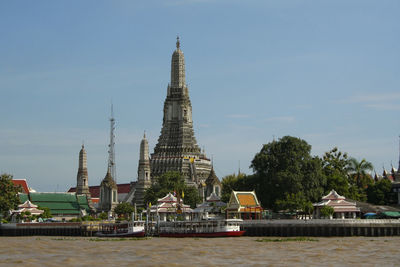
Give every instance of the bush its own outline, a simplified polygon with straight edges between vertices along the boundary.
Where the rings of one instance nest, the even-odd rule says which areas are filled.
[[[101,212],[103,213],[100,213],[98,217],[99,217],[99,219],[103,220],[107,220],[108,218],[108,214],[105,212]]]
[[[85,216],[81,218],[83,219],[80,220],[85,221],[94,221],[94,218],[92,216],[88,215]]]

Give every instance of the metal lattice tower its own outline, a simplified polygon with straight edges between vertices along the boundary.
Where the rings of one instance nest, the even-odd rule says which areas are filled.
[[[398,172],[400,172],[400,134],[399,137],[399,161]]]
[[[109,149],[108,154],[109,152],[108,166],[111,175],[116,184],[117,182],[116,172],[115,155],[115,137],[114,133],[115,127],[115,122],[113,109],[113,105],[111,103],[111,109],[110,128],[110,140]]]

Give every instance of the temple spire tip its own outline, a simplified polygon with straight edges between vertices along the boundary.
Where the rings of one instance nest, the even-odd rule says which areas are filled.
[[[177,35],[177,36],[176,40],[177,38],[176,45],[177,49],[181,48],[180,47],[180,42],[179,35]]]

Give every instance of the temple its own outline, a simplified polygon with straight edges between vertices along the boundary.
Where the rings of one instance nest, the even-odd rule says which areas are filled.
[[[211,160],[207,158],[198,145],[195,136],[193,126],[191,102],[189,96],[189,89],[186,83],[184,55],[180,47],[180,41],[178,36],[176,44],[176,48],[172,55],[171,66],[171,80],[167,88],[167,95],[164,104],[162,130],[150,160],[151,172],[151,177],[153,180],[168,171],[177,171],[181,173],[185,179],[186,183],[193,185],[199,188],[200,185],[204,185],[211,172],[212,166]],[[205,190],[201,190],[200,195]]]
[[[110,166],[107,171],[107,173],[105,177],[102,181],[100,187],[100,194],[99,211],[108,212],[113,212],[115,207],[118,205],[118,189],[117,185],[111,175]]]
[[[319,219],[324,216],[320,213],[323,206],[331,206],[334,210],[333,218],[343,219],[348,218],[355,219],[360,212],[360,209],[357,207],[355,202],[351,202],[347,201],[345,197],[340,195],[334,190],[332,189],[328,195],[322,197],[321,202],[315,203],[313,204],[314,210],[313,218]]]

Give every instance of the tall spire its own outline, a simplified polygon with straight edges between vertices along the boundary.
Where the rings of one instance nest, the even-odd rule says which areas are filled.
[[[171,64],[171,81],[168,86],[167,95],[164,104],[161,134],[151,156],[151,171],[152,177],[158,177],[167,171],[179,171],[188,183],[194,183],[193,178],[191,174],[196,173],[196,181],[204,181],[208,176],[211,170],[211,162],[201,150],[197,143],[194,133],[192,115],[192,108],[188,88],[185,81],[185,66],[184,55],[181,49],[181,45],[180,38],[177,36],[176,47],[172,55]]]
[[[176,45],[176,49],[173,53],[171,63],[171,83],[170,83],[172,88],[181,88],[180,93],[184,93],[183,88],[186,87],[185,76],[185,66],[184,55],[181,49],[180,48],[180,40],[178,35]]]
[[[109,153],[108,166],[111,176],[114,180],[116,183],[117,181],[116,173],[115,154],[115,137],[114,133],[115,127],[115,122],[113,108],[113,104],[111,104],[111,109],[110,128],[110,141],[108,153]]]

